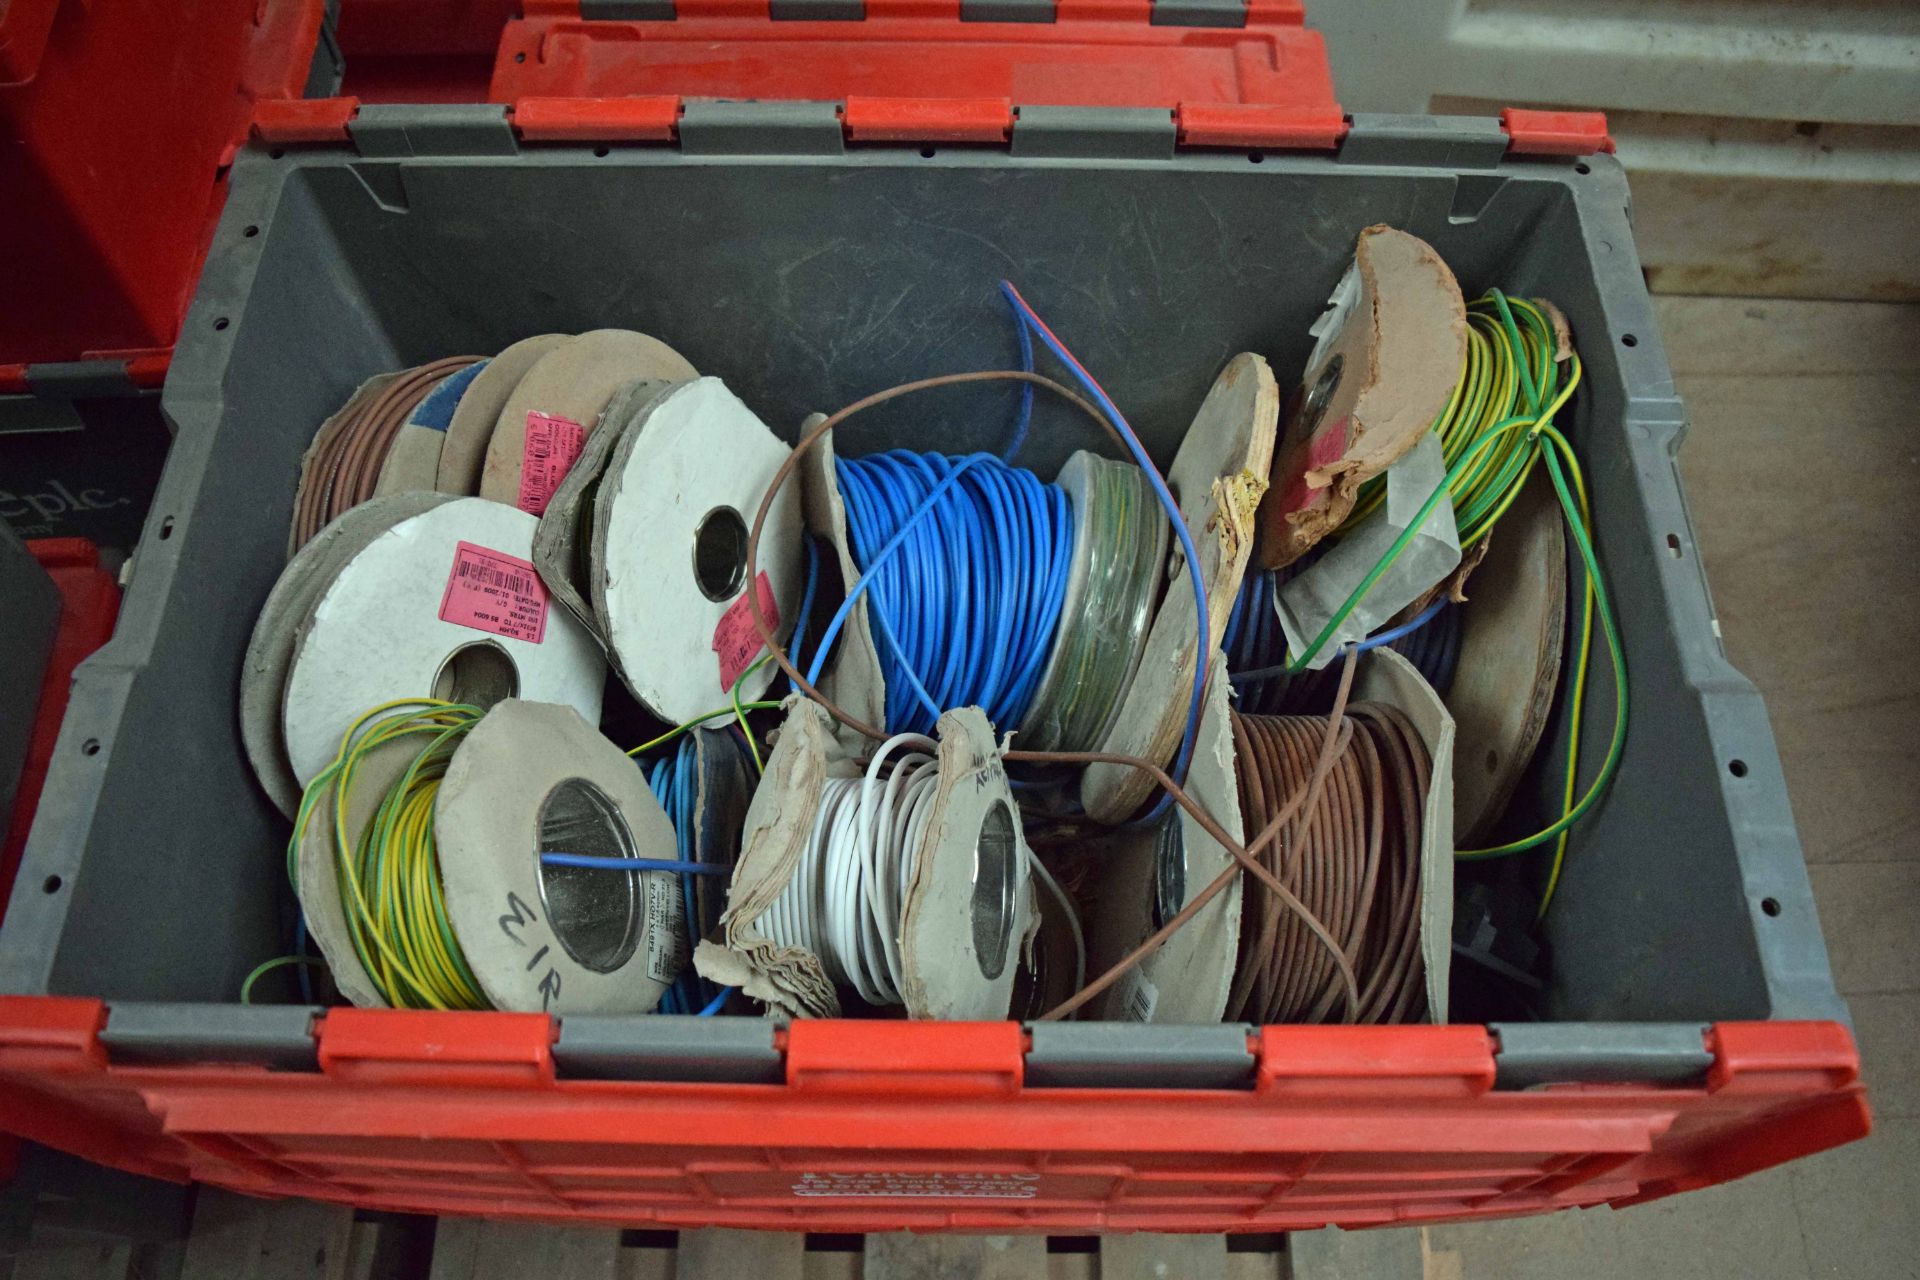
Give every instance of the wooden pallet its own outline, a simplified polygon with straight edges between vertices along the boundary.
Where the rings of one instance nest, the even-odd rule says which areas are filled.
[[[204,1187],[196,1193],[190,1235],[183,1241],[133,1242],[57,1227],[35,1227],[12,1257],[0,1252],[0,1280],[690,1280],[1284,1280],[1441,1279],[1448,1269],[1423,1258],[1420,1232],[1300,1233],[1292,1237],[1148,1234],[1078,1237],[883,1234],[856,1236],[716,1230],[642,1231],[368,1213],[317,1202],[258,1200]]]

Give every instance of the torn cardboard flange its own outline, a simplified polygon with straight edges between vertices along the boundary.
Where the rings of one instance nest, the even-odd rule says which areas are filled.
[[[595,614],[623,677],[636,697],[667,724],[692,720],[736,693],[744,702],[759,698],[776,674],[771,663],[753,666],[764,648],[747,593],[751,592],[779,637],[790,631],[801,583],[801,501],[789,488],[775,494],[758,542],[757,579],[746,582],[746,545],[752,518],[791,451],[716,377],[684,381],[646,404],[644,420],[629,425],[607,462],[595,502],[589,577]]]
[[[547,866],[544,851],[605,857],[676,860],[676,833],[634,763],[572,708],[510,698],[496,705],[460,742],[435,795],[433,824],[446,916],[474,978],[494,1009],[553,1013],[644,1013],[655,1007],[685,955],[683,894],[671,872]]]
[[[375,499],[352,508],[327,525],[296,553],[276,581],[258,615],[243,660],[239,697],[239,725],[243,747],[263,790],[286,817],[294,817],[301,799],[301,785],[288,762],[282,727],[282,704],[286,678],[293,661],[295,632],[343,566],[375,539],[401,521],[453,500],[447,495],[414,492]]]
[[[765,1004],[770,1016],[784,1018],[840,1016],[839,998],[818,956],[805,948],[778,944],[755,927],[782,894],[804,859],[829,776],[852,777],[859,774],[834,740],[828,715],[816,702],[795,696],[786,700],[783,724],[745,818],[740,854],[733,874],[719,942],[703,941],[695,947],[695,971],[713,983],[739,988],[744,994]]]
[[[1255,512],[1266,489],[1277,425],[1279,391],[1266,361],[1257,355],[1241,354],[1228,363],[1197,412],[1167,478],[1195,543],[1208,602],[1207,653],[1219,648],[1252,551]],[[1176,754],[1184,731],[1201,648],[1197,642],[1196,608],[1184,561],[1177,555],[1138,669],[1099,751],[1141,757],[1165,766]],[[1126,820],[1154,788],[1153,780],[1132,767],[1094,763],[1083,776],[1079,797],[1089,817],[1113,825]]]
[[[864,592],[851,608],[836,643],[832,663],[821,680],[821,692],[853,718],[873,726],[885,726],[885,683],[870,620],[868,600]],[[833,439],[830,431],[803,454],[798,464],[803,493],[806,528],[813,536],[827,540],[841,578],[841,596],[851,593],[862,575],[852,556],[846,509],[838,482]],[[855,750],[863,749],[864,739],[854,731],[835,724],[844,744]],[[817,413],[802,422],[802,437],[826,418]]]
[[[588,631],[618,671],[617,657],[611,652],[593,603],[591,546],[599,488],[614,450],[630,429],[640,430],[648,406],[677,384],[645,378],[629,384],[615,395],[596,430],[588,437],[580,455],[559,484],[541,517],[533,542],[533,561],[554,598]]]
[[[1420,951],[1423,961],[1428,1020],[1437,1024],[1446,1023],[1452,940],[1454,879],[1454,792],[1456,725],[1443,702],[1408,659],[1388,648],[1376,648],[1363,655],[1352,692],[1353,701],[1386,703],[1407,715],[1428,751],[1431,773],[1422,815],[1420,859]]]
[[[730,729],[702,729],[692,732],[695,768],[694,793],[696,823],[692,838],[693,861],[728,868],[729,874],[739,858],[747,813],[758,785],[746,747]],[[696,911],[689,933],[697,941],[716,931],[727,901],[727,877],[700,875],[689,877]]]
[[[515,387],[539,359],[570,339],[572,334],[545,334],[522,339],[481,364],[480,371],[463,394],[450,419],[442,445],[434,487],[443,492],[467,496],[477,495],[487,448],[501,412]]]
[[[660,340],[627,330],[604,329],[587,332],[560,344],[540,358],[517,383],[501,410],[488,444],[478,491],[479,495],[539,515],[615,393],[634,379],[649,378],[677,381],[698,377],[691,364]]]
[[[439,466],[450,422],[463,396],[487,363],[483,359],[443,377],[417,404],[397,432],[385,458],[375,487],[375,496],[400,492],[437,490]]]
[[[1272,486],[1261,513],[1259,563],[1266,568],[1284,567],[1341,525],[1351,511],[1360,485],[1397,461],[1430,430],[1460,378],[1466,352],[1467,320],[1459,286],[1442,258],[1420,238],[1386,226],[1372,226],[1361,232],[1353,260],[1311,332],[1318,340],[1308,362],[1272,470]]]
[[[1104,972],[1161,928],[1236,860],[1184,809],[1176,808],[1154,827],[1123,830],[1110,840],[1110,855],[1089,924],[1090,973]],[[1097,1016],[1103,1020],[1193,1024],[1218,1022],[1223,1018],[1238,957],[1243,876],[1237,876],[1218,895],[1105,993]],[[1209,689],[1185,790],[1238,843],[1246,840],[1240,810],[1225,658],[1217,649],[1213,654]]]
[[[925,842],[919,852],[901,918],[902,996],[910,1018],[967,1021],[1004,1020],[1009,1010],[1021,944],[1035,926],[1030,856],[992,727],[979,707],[948,710],[936,722],[938,782]]]
[[[1458,723],[1459,758],[1454,835],[1463,848],[1500,818],[1534,755],[1551,714],[1562,665],[1568,594],[1568,551],[1561,509],[1549,477],[1536,470],[1490,536],[1486,560],[1474,577],[1475,591],[1460,620],[1459,654],[1446,705]]]
[[[565,704],[598,722],[606,665],[588,635],[551,603],[530,561],[534,517],[479,498],[456,498],[388,527],[342,566],[296,629],[281,710],[288,763],[303,786],[332,759],[347,728],[368,709],[394,699],[447,695],[485,707],[507,695]]]

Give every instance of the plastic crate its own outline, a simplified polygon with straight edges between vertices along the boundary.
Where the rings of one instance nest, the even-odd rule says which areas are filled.
[[[242,155],[164,396],[178,432],[114,641],[81,669],[24,870],[27,884],[0,934],[3,1113],[20,1134],[124,1169],[391,1209],[615,1222],[812,1229],[1263,1230],[1430,1220],[1634,1202],[1728,1179],[1863,1135],[1869,1122],[1763,706],[1720,647],[1673,460],[1685,426],[1634,254],[1625,181],[1591,118],[1340,117],[1298,7],[1062,3],[1050,25],[1019,0],[985,7],[868,2],[865,21],[770,21],[765,6],[681,0],[677,20],[592,22],[569,6],[532,0],[498,47],[491,105],[363,106],[344,98],[274,105]],[[1011,364],[1015,345],[993,282],[1011,274],[1128,410],[1163,463],[1220,362],[1251,349],[1290,371],[1361,227],[1384,220],[1428,239],[1463,281],[1551,297],[1569,314],[1588,372],[1571,430],[1595,490],[1598,545],[1616,597],[1633,677],[1633,731],[1614,791],[1578,830],[1548,928],[1556,959],[1540,1022],[1402,1028],[964,1024],[427,1013],[233,1005],[242,974],[281,947],[283,823],[253,783],[238,743],[232,693],[254,614],[280,567],[298,460],[315,424],[369,373],[542,331],[623,325],[661,334],[778,426],[908,376]],[[995,443],[1007,420],[1005,392],[927,401],[849,427],[850,450],[929,439],[957,452]],[[1043,471],[1095,437],[1083,423],[1040,422],[1023,459]],[[1077,68],[1111,90],[1101,106],[1044,98]],[[939,99],[909,92],[946,63],[969,68]],[[1185,69],[1122,92],[1111,84],[1157,59]],[[1148,19],[1232,20],[1230,29],[1154,26]]]
[[[191,4],[63,4],[58,0],[16,0],[0,6],[0,187],[8,195],[0,216],[0,239],[34,251],[12,255],[0,277],[0,394],[102,395],[159,385],[224,193],[225,166],[246,135],[256,101],[299,96],[326,70],[325,0],[198,0]]]

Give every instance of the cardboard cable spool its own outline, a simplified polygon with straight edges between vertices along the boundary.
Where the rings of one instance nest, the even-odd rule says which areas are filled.
[[[1311,332],[1318,339],[1291,407],[1282,445],[1272,465],[1272,493],[1261,512],[1259,560],[1265,568],[1285,567],[1339,526],[1353,510],[1359,487],[1407,454],[1428,433],[1458,381],[1466,354],[1467,320],[1459,286],[1442,258],[1421,239],[1387,226],[1372,226],[1360,233],[1353,260]]]
[[[572,338],[569,334],[545,334],[522,339],[483,363],[456,406],[447,426],[433,487],[443,492],[471,496],[478,495],[483,464],[494,429],[512,391],[538,360]]]
[[[1148,939],[1235,860],[1185,809],[1176,808],[1154,827],[1129,829],[1113,836],[1088,931],[1089,974],[1102,973]],[[1195,1024],[1221,1021],[1229,994],[1239,945],[1243,876],[1237,876],[1187,923],[1106,992],[1098,1016],[1104,1020]],[[1234,840],[1244,842],[1229,704],[1229,682],[1224,654],[1213,651],[1208,693],[1185,790]]]
[[[460,743],[435,796],[433,824],[448,923],[479,989],[493,1009],[555,1013],[641,1013],[654,1008],[684,956],[682,891],[671,873],[544,868],[538,854],[553,843],[571,844],[567,852],[664,859],[676,857],[675,833],[638,768],[571,708],[511,699],[499,703]],[[342,994],[362,1008],[387,1005],[356,951],[343,909],[332,802],[315,806],[299,847],[297,891],[310,929]],[[418,739],[400,739],[367,754],[348,800],[346,843],[357,845],[380,802],[422,748]]]
[[[340,515],[300,549],[279,576],[256,620],[243,661],[239,702],[240,731],[244,750],[264,791],[285,816],[292,818],[300,802],[301,785],[289,764],[282,727],[282,709],[287,673],[293,663],[295,632],[346,564],[395,524],[454,500],[445,494],[408,493],[363,503]]]
[[[779,635],[789,630],[800,583],[800,500],[785,489],[776,497],[763,530],[757,580],[744,582],[745,546],[750,520],[789,449],[716,377],[672,383],[638,379],[614,394],[597,429],[549,502],[534,541],[534,559],[563,605],[592,633],[636,697],[669,724],[691,720],[723,702],[738,683],[742,701],[757,699],[774,676],[770,666],[744,674],[763,647],[746,596],[751,589]]]
[[[1194,541],[1209,603],[1205,652],[1218,650],[1252,552],[1255,517],[1272,463],[1279,405],[1278,388],[1265,359],[1244,353],[1231,359],[1199,408],[1167,477]],[[1201,649],[1196,643],[1195,605],[1184,564],[1177,555],[1137,672],[1099,751],[1141,757],[1165,765],[1175,756],[1184,730]],[[1130,767],[1097,763],[1086,768],[1079,795],[1087,815],[1109,825],[1125,821],[1153,791],[1153,779]]]
[[[1568,550],[1561,506],[1544,468],[1537,468],[1487,540],[1486,558],[1473,577],[1474,593],[1461,618],[1460,650],[1447,704],[1458,723],[1459,766],[1454,832],[1462,847],[1486,831],[1505,810],[1540,741],[1552,709],[1562,663],[1568,596]]]
[[[304,616],[294,620],[291,661],[284,683],[281,726],[292,776],[304,786],[336,755],[342,734],[364,711],[393,699],[451,695],[485,707],[508,695],[564,703],[597,722],[606,666],[587,635],[569,618],[550,609],[545,589],[528,559],[536,520],[522,511],[476,498],[456,498],[389,525],[342,564]],[[418,495],[395,495],[367,505],[416,502]]]
[[[987,721],[976,707],[943,714],[936,726],[939,781],[901,916],[902,994],[908,1016],[916,1019],[997,1020],[1007,1016],[1021,949],[1037,925],[1026,848],[1008,782]],[[811,700],[790,698],[780,736],[749,811],[719,943],[704,941],[695,949],[696,969],[710,981],[737,987],[782,1017],[838,1017],[841,1002],[817,955],[802,947],[777,945],[753,927],[791,881],[813,829],[827,777],[859,777],[859,771],[831,735],[827,713]]]

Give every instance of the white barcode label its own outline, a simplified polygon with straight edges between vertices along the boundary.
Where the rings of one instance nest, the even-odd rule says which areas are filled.
[[[1139,968],[1135,967],[1127,971],[1116,984],[1110,1005],[1113,1020],[1147,1023],[1152,1021],[1158,998],[1157,988],[1146,979]]]
[[[675,875],[649,872],[645,877],[646,907],[646,960],[649,977],[664,983],[672,983],[691,959],[684,917],[683,892]]]

